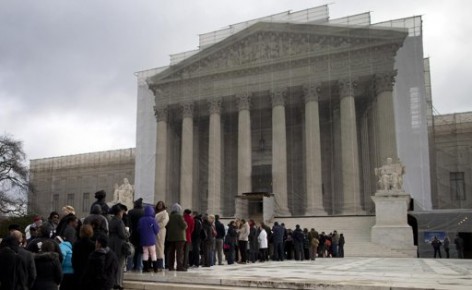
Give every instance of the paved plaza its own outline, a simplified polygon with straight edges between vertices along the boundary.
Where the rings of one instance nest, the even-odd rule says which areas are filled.
[[[260,288],[267,289],[449,289],[472,289],[472,260],[446,259],[387,258],[360,258],[328,259],[324,258],[313,261],[292,261],[214,266],[210,268],[203,268],[191,269],[187,272],[167,271],[155,274],[125,273],[125,289],[231,289]]]

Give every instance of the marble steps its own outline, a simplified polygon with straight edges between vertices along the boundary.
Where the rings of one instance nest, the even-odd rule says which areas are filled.
[[[369,241],[370,242],[353,242],[345,245],[344,253],[345,251],[345,257],[379,257],[400,258],[409,258],[412,256],[397,250],[391,249],[386,247]]]

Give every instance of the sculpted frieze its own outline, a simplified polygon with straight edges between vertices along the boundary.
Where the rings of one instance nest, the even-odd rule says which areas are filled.
[[[331,37],[314,35],[310,35],[306,33],[291,33],[285,32],[281,33],[271,32],[258,32],[232,44],[203,58],[186,68],[181,72],[173,74],[173,78],[178,77],[185,78],[215,71],[221,71],[225,69],[231,70],[238,67],[262,64],[284,60],[288,60],[292,57],[297,57],[319,52],[347,48],[351,46],[350,40],[346,37]]]

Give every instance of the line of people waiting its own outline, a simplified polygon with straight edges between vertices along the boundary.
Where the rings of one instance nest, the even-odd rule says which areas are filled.
[[[105,201],[106,192],[102,190],[95,193],[97,201],[92,204],[89,216],[79,219],[72,206],[63,206],[61,215],[55,211],[51,212],[47,220],[43,222],[40,217],[35,217],[32,224],[26,228],[24,237],[19,228],[12,226],[9,237],[3,238],[0,248],[1,267],[10,271],[0,271],[2,290],[5,283],[24,284],[23,289],[56,289],[60,285],[60,290],[77,289],[123,289],[123,279],[124,271],[159,272],[164,270],[187,271],[191,268],[237,263],[264,262],[269,260],[282,261],[286,259],[305,260],[313,260],[317,257],[344,257],[344,237],[335,231],[327,235],[323,232],[320,234],[313,228],[309,231],[297,225],[293,231],[275,221],[272,228],[262,222],[257,225],[253,220],[235,219],[225,225],[217,215],[203,214],[187,209],[183,210],[178,203],[173,204],[168,212],[164,201],[159,201],[155,206],[144,205],[141,197],[135,201],[133,209],[128,210],[123,204],[117,204],[109,208]],[[15,275],[8,274],[13,270],[5,263],[10,260],[17,260],[18,268],[13,268]]]

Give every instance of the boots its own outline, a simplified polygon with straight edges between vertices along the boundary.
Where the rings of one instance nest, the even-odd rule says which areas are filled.
[[[151,272],[150,271],[151,261],[147,260],[148,261],[143,261],[143,273]]]
[[[157,263],[158,269],[162,270],[163,268],[164,270],[164,266],[163,259],[157,259]]]
[[[158,262],[156,261],[152,261],[152,265],[153,267],[154,273],[161,272],[158,270],[162,270],[158,267]]]

